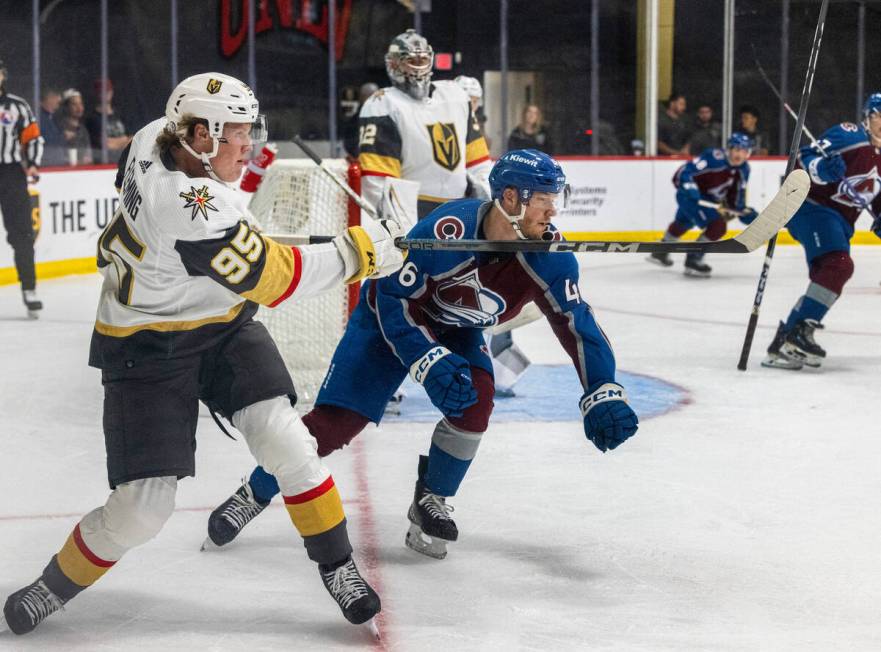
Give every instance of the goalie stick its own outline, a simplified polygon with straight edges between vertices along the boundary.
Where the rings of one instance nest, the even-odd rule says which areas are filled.
[[[747,253],[753,251],[774,236],[789,220],[805,199],[810,186],[809,175],[803,170],[794,170],[786,179],[773,199],[746,229],[733,238],[717,241],[672,242],[654,241],[595,241],[573,240],[551,241],[527,240],[472,240],[398,239],[395,244],[402,249],[448,251],[475,251],[513,253],[520,252],[541,252],[552,253],[575,252],[620,253],[664,252],[669,253]]]
[[[802,93],[786,169],[788,175],[794,168],[811,93],[814,76],[828,8],[829,0],[822,0]],[[776,245],[776,236],[769,240],[761,273],[759,279],[752,309],[748,323],[737,368],[742,371],[746,370],[749,355],[758,321],[760,308]]]

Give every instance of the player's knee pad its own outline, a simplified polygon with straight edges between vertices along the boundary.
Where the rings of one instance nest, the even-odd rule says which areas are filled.
[[[727,222],[721,217],[711,221],[706,228],[703,234],[704,238],[710,241],[716,241],[723,237],[727,231]]]
[[[316,486],[325,480],[329,474],[318,457],[316,440],[312,437],[287,397],[277,397],[249,405],[233,414],[232,422],[242,432],[255,459],[266,471],[275,476],[283,495],[295,495]]]
[[[157,535],[174,510],[177,479],[171,476],[142,479],[120,484],[110,495],[104,506],[87,514],[80,523],[80,532],[86,546],[101,559],[114,560],[120,559],[126,551],[145,543]]]
[[[447,417],[446,420],[455,428],[461,431],[473,433],[482,433],[486,430],[494,405],[495,384],[492,375],[482,368],[471,366],[472,384],[477,392],[477,402],[464,410],[462,416],[456,417]]]
[[[303,416],[302,421],[312,436],[316,439],[318,446],[318,456],[324,457],[350,443],[363,429],[370,420],[366,417],[349,409],[333,405],[317,405],[310,412]]]
[[[842,251],[833,251],[821,255],[811,261],[810,266],[810,279],[815,283],[831,291],[836,294],[840,295],[846,282],[850,279],[854,271],[854,263],[848,252]]]

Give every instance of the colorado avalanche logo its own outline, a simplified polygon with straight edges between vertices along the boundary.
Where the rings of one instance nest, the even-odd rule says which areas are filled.
[[[734,183],[734,178],[729,178],[724,182],[707,190],[707,194],[719,201],[723,200],[727,194],[729,189]]]
[[[435,223],[434,230],[435,237],[440,240],[461,239],[464,234],[465,229],[464,224],[458,217],[452,216],[446,216],[441,218]]]
[[[876,165],[864,174],[855,175],[845,178],[851,187],[849,189],[844,180],[839,183],[836,194],[832,195],[833,200],[845,205],[856,208],[862,208],[863,204],[868,205],[878,194],[881,189],[881,177],[878,172]],[[855,197],[854,190],[859,199]]]
[[[437,286],[434,293],[434,303],[438,311],[432,316],[440,322],[457,326],[472,327],[484,327],[497,324],[499,316],[506,310],[506,303],[502,296],[481,285],[476,268],[461,276],[457,276]]]

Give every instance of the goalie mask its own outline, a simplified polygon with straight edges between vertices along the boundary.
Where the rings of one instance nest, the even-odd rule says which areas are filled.
[[[506,153],[496,162],[491,171],[489,177],[492,198],[496,207],[509,220],[519,239],[527,239],[520,229],[520,222],[525,214],[526,208],[535,192],[554,194],[554,208],[559,211],[567,207],[570,190],[561,166],[553,158],[542,152],[532,149],[513,150]],[[509,215],[502,206],[501,202],[505,188],[515,188],[521,207],[519,214]]]
[[[165,113],[168,123],[165,128],[176,135],[181,146],[191,155],[200,160],[205,170],[211,178],[222,182],[214,172],[210,160],[216,156],[223,138],[224,124],[231,123],[252,125],[250,137],[253,142],[262,142],[268,138],[265,117],[259,113],[259,104],[253,92],[247,85],[235,78],[219,73],[204,73],[189,77],[178,84],[167,101]],[[211,152],[196,152],[186,141],[186,128],[180,125],[186,115],[205,120],[213,145]]]
[[[385,56],[385,60],[387,73],[393,85],[397,88],[415,99],[420,100],[427,96],[431,81],[434,55],[433,51],[427,40],[411,28],[393,39]]]

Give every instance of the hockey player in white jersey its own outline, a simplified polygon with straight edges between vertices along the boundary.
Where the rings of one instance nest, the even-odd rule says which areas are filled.
[[[382,206],[388,193],[389,180],[400,179],[418,183],[418,218],[423,217],[443,202],[464,197],[469,179],[478,198],[489,198],[488,177],[492,164],[484,137],[472,112],[469,97],[455,81],[431,81],[434,53],[426,39],[410,29],[394,38],[385,57],[386,67],[392,86],[377,91],[362,106],[359,116],[359,162],[362,169],[362,194],[373,206]]]
[[[242,432],[256,460],[278,477],[290,516],[327,589],[351,623],[367,623],[380,609],[380,599],[355,568],[340,496],[295,408],[295,387],[266,328],[253,319],[258,303],[269,306],[314,295],[339,283],[390,273],[400,267],[403,255],[392,244],[397,228],[378,221],[349,229],[329,244],[300,247],[282,246],[256,231],[243,197],[230,184],[238,180],[255,141],[265,138],[265,124],[252,91],[244,83],[223,74],[209,73],[189,77],[176,87],[167,103],[165,116],[140,130],[119,161],[120,208],[98,241],[98,264],[104,279],[90,351],[90,364],[100,369],[105,390],[103,419],[110,495],[106,503],[83,517],[37,580],[8,597],[3,612],[9,630],[24,635],[111,569],[124,554],[154,537],[172,514],[178,480],[195,474],[195,438],[199,400],[230,420]]]

